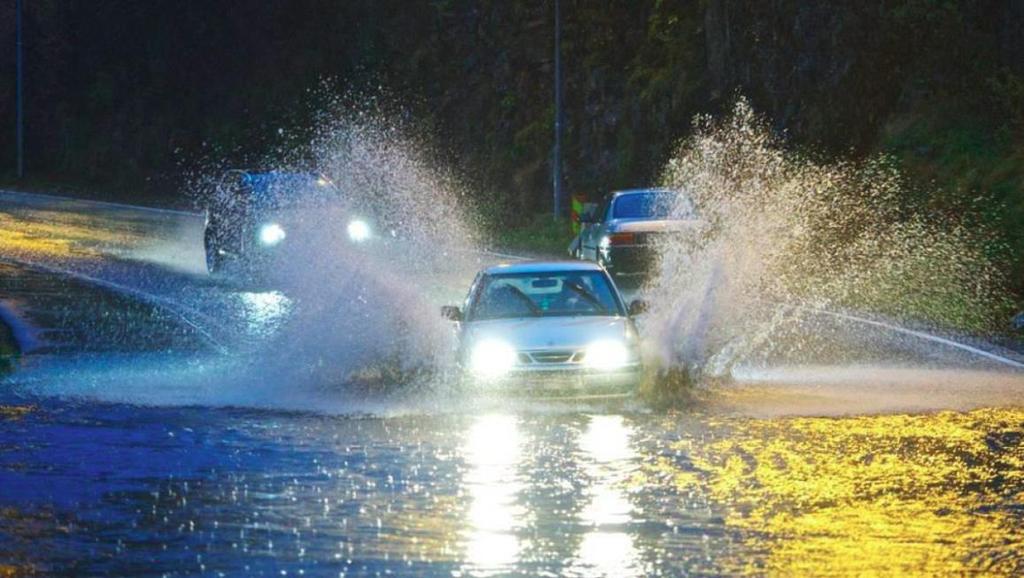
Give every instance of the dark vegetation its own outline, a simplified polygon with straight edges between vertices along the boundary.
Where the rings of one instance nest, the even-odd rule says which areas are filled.
[[[10,328],[2,321],[0,321],[0,376],[9,372],[12,368],[19,351],[18,345]],[[3,406],[0,406],[1,411]]]
[[[36,184],[61,184],[147,203],[179,203],[188,174],[213,158],[239,165],[306,142],[317,109],[333,94],[385,94],[428,132],[446,160],[456,165],[507,221],[526,225],[549,206],[552,103],[552,3],[548,1],[385,0],[149,1],[30,0],[26,1],[27,171]],[[724,111],[738,94],[746,95],[794,145],[821,155],[862,156],[886,151],[897,157],[915,184],[905,202],[992,228],[1005,244],[1008,270],[1018,293],[1024,288],[1024,4],[1018,0],[835,0],[831,2],[718,0],[563,0],[566,119],[566,189],[593,195],[618,187],[652,183],[676,142],[687,134],[694,113]],[[0,154],[8,183],[13,162],[13,1],[0,8],[0,67]]]

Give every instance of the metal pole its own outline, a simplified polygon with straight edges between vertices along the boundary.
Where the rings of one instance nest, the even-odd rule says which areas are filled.
[[[553,217],[558,218],[561,214],[562,188],[562,177],[561,173],[562,157],[561,147],[562,143],[562,69],[560,45],[561,41],[561,19],[560,0],[555,0],[555,44],[554,51],[555,77],[554,81],[555,87],[554,95],[555,101],[555,117],[554,122],[555,136],[552,173],[553,185]]]
[[[18,179],[22,179],[24,175],[24,121],[23,98],[23,71],[22,10],[23,0],[16,0],[16,20],[15,24],[16,30],[16,174]]]

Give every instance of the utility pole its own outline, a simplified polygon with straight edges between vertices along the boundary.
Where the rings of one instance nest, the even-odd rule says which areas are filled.
[[[552,169],[553,189],[553,215],[556,219],[561,216],[562,188],[562,131],[563,127],[562,102],[562,67],[560,46],[561,42],[561,19],[560,0],[554,0],[555,14],[554,75],[554,82],[555,88],[554,92],[555,104],[553,165]]]
[[[23,98],[23,45],[22,16],[23,0],[16,0],[15,26],[16,30],[16,175],[19,180],[24,177],[24,121]]]

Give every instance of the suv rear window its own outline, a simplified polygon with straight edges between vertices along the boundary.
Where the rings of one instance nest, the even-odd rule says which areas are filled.
[[[678,197],[675,192],[648,192],[624,194],[615,198],[613,210],[613,219],[663,219],[671,217]]]

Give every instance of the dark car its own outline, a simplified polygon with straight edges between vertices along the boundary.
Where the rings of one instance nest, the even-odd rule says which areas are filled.
[[[632,281],[641,282],[656,264],[658,243],[671,237],[683,235],[697,220],[691,198],[683,192],[665,189],[635,189],[611,192],[600,205],[590,206],[580,218],[581,230],[568,249],[571,255],[578,259],[595,261],[603,266],[620,283]]]
[[[302,235],[303,218],[296,218],[297,211],[313,209],[319,203],[335,203],[343,199],[340,190],[328,179],[318,174],[294,172],[230,170],[226,173],[218,184],[216,193],[207,208],[204,241],[208,271],[212,273],[223,272],[230,264],[251,268],[266,261]],[[354,215],[344,224],[349,240],[358,243],[366,242],[374,234],[368,219]]]

